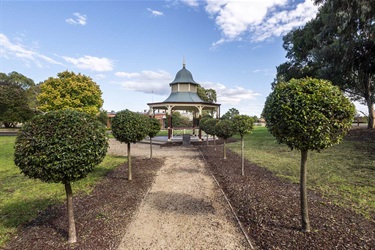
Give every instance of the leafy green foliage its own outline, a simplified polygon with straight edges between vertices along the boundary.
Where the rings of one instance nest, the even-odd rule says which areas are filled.
[[[16,136],[0,136],[0,157],[1,161],[0,184],[0,249],[5,248],[6,241],[15,235],[20,227],[36,217],[49,206],[57,204],[62,204],[66,198],[65,192],[61,187],[61,183],[46,183],[36,179],[31,179],[23,175],[19,175],[19,169],[14,164],[14,148]],[[115,156],[111,156],[107,154],[102,163],[91,172],[87,177],[76,182],[72,183],[74,190],[79,193],[86,194],[90,194],[99,180],[106,176],[108,172],[124,162],[124,157]]]
[[[15,72],[8,73],[8,75],[4,73],[0,73],[0,122],[4,124],[5,127],[14,127],[17,123],[24,122],[28,120],[37,113],[32,108],[36,106],[33,102],[35,98],[36,94],[35,90],[37,89],[33,80],[19,73]]]
[[[253,118],[246,115],[235,115],[233,119],[233,128],[236,134],[237,132],[241,137],[241,138],[246,134],[251,133],[252,129],[253,131],[254,120]]]
[[[192,126],[192,122],[188,117],[181,115],[181,113],[177,111],[173,111],[175,112],[172,112],[172,127],[190,127]],[[166,126],[169,127],[169,121],[167,118],[166,122]]]
[[[23,126],[17,137],[15,145],[14,162],[20,168],[22,173],[31,178],[36,178],[46,182],[64,183],[64,184],[84,178],[97,165],[102,161],[106,154],[108,145],[104,127],[94,118],[84,113],[71,110],[59,110],[36,116]]]
[[[203,128],[202,130],[207,134],[214,136],[216,136],[216,124],[220,121],[217,119],[213,118],[209,118],[205,120],[203,124]]]
[[[233,124],[233,128],[234,132],[239,134],[241,137],[241,167],[242,175],[245,175],[244,162],[244,135],[250,133],[253,129],[254,120],[253,118],[246,115],[235,115],[232,120]]]
[[[338,0],[317,0],[314,2],[322,4],[316,17],[301,28],[289,32],[284,38],[284,47],[287,52],[288,62],[284,63],[277,67],[277,78],[273,84],[274,85],[279,82],[288,81],[293,78],[302,78],[308,76],[330,80],[333,84],[338,86],[345,91],[354,100],[360,101],[367,105],[369,115],[368,128],[375,128],[375,114],[374,110],[375,94],[375,83],[374,79],[375,71],[375,44],[374,33],[375,23],[374,21],[375,9],[373,1],[363,0],[354,0],[350,1]]]
[[[267,98],[263,113],[267,123],[267,128],[279,143],[284,143],[292,149],[296,148],[301,151],[300,190],[301,218],[302,232],[310,232],[310,225],[308,213],[307,196],[307,170],[306,166],[308,153],[308,150],[314,150],[319,151],[340,142],[351,127],[355,112],[354,105],[343,95],[338,87],[332,85],[329,81],[310,78],[293,79],[286,83],[281,83],[277,84],[273,91]]]
[[[240,114],[238,110],[236,108],[232,108],[230,109],[223,115],[222,115],[221,119],[223,119],[232,120],[235,116]]]
[[[4,124],[5,127],[14,127],[17,123],[24,122],[30,119],[35,114],[32,109],[28,106],[26,90],[23,89],[19,86],[13,84],[7,83],[0,83],[0,122]]]
[[[148,117],[141,114],[136,113],[126,109],[119,112],[116,115],[112,120],[112,133],[117,140],[124,143],[135,143],[140,141],[148,135],[149,131],[148,123],[149,125]]]
[[[200,85],[198,85],[197,92],[197,94],[203,101],[213,103],[217,101],[217,95],[215,90],[213,89],[206,89]]]
[[[309,78],[297,80],[293,79],[287,83],[279,83],[271,94],[267,98],[263,113],[267,123],[267,128],[276,138],[279,143],[285,143],[292,149],[296,148],[302,151],[313,150],[320,150],[328,147],[340,142],[351,126],[355,112],[354,105],[343,95],[338,87],[334,86],[328,81]]]
[[[107,111],[102,109],[97,115],[96,113],[96,118],[97,118],[99,122],[105,126],[107,126],[107,123],[109,118],[107,112]]]
[[[210,116],[206,116],[202,117],[199,121],[199,128],[204,131],[204,125],[205,121],[211,118]]]
[[[148,128],[149,126],[148,136],[151,138],[155,137],[159,132],[161,128],[161,125],[158,119],[154,118],[149,118],[149,124]]]
[[[94,115],[98,113],[103,104],[103,101],[101,97],[102,93],[99,87],[90,77],[80,74],[76,74],[73,72],[65,71],[57,74],[57,78],[50,77],[41,84],[41,92],[38,97],[39,109],[46,112],[49,111],[65,109],[72,109]]]
[[[216,135],[220,138],[222,138],[225,140],[233,136],[234,132],[233,126],[233,122],[229,120],[220,120],[215,126]]]
[[[30,87],[35,86],[35,84],[33,80],[17,72],[14,71],[8,74],[8,75],[0,72],[0,83],[5,82],[7,82],[20,87],[25,90],[29,89]]]

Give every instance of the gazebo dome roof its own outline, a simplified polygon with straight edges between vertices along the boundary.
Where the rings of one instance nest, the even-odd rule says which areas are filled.
[[[173,82],[170,83],[170,85],[176,84],[179,83],[190,83],[196,85],[198,85],[199,84],[195,82],[192,75],[190,71],[185,68],[185,64],[183,64],[183,68],[177,72],[176,76]]]

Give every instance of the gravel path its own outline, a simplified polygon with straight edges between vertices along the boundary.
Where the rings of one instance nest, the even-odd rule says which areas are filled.
[[[245,249],[249,249],[245,238],[239,229],[229,208],[212,177],[207,171],[198,150],[193,147],[166,147],[153,146],[153,157],[168,157],[159,172],[151,189],[125,234],[119,249]],[[149,144],[132,144],[132,156],[149,157]],[[126,146],[113,140],[110,144],[110,154],[126,154]]]

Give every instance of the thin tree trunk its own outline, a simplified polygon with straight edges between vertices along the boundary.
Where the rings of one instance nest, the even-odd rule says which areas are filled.
[[[216,152],[216,139],[215,135],[213,135],[214,145],[214,149]]]
[[[225,161],[226,159],[226,140],[224,140],[223,149],[223,153]]]
[[[150,136],[150,159],[152,159],[152,139]]]
[[[364,80],[364,84],[366,89],[365,92],[365,98],[367,105],[369,114],[368,115],[368,128],[371,129],[375,129],[375,118],[374,103],[372,98],[372,94],[371,87],[370,78],[368,74],[366,74]]]
[[[206,132],[206,143],[207,147],[209,144],[209,140],[208,136],[209,136]]]
[[[300,180],[300,197],[301,213],[302,231],[305,232],[310,232],[310,225],[308,213],[307,191],[306,185],[307,173],[307,155],[308,151],[306,150],[302,150],[301,153],[301,159]]]
[[[67,200],[68,221],[68,228],[69,226],[68,233],[68,242],[70,243],[74,243],[77,241],[76,236],[76,232],[74,215],[73,204],[73,195],[71,186],[70,182],[66,182],[68,183],[65,183],[65,188]]]
[[[130,180],[132,180],[132,176],[131,161],[131,147],[130,143],[127,144],[128,156],[128,180],[132,181]]]
[[[242,135],[241,137],[241,161],[242,173],[243,177],[245,175],[244,164],[244,140]]]
[[[369,112],[368,119],[368,128],[371,129],[375,129],[375,118],[374,105],[372,101],[367,101],[368,111]]]

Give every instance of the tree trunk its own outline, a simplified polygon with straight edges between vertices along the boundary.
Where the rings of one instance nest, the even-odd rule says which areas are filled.
[[[152,139],[150,136],[150,159],[152,159]]]
[[[199,128],[198,135],[199,141],[202,141],[202,130],[200,126]],[[199,124],[200,122],[200,117],[199,119]]]
[[[132,180],[132,176],[131,161],[131,147],[130,143],[127,144],[128,156],[128,180],[132,181],[130,180]]]
[[[172,130],[172,115],[171,113],[168,117],[168,141],[172,140],[171,139],[171,135],[172,136],[171,134]]]
[[[375,129],[375,118],[374,103],[373,101],[371,87],[370,78],[368,74],[367,73],[364,80],[365,90],[365,98],[368,109],[369,114],[368,115],[368,128],[371,129]]]
[[[224,140],[223,146],[223,150],[224,160],[226,160],[226,140]]]
[[[209,136],[206,132],[206,143],[207,147],[209,144],[209,140],[208,136]]]
[[[241,161],[242,173],[243,177],[245,175],[244,164],[244,140],[242,135],[241,137]]]
[[[214,149],[216,152],[216,138],[214,134],[213,138],[214,142]]]
[[[301,212],[302,232],[310,232],[310,225],[308,213],[307,192],[306,184],[307,170],[307,155],[308,151],[306,150],[301,150],[301,159],[300,180],[300,198]]]
[[[76,236],[76,232],[74,215],[73,204],[73,197],[72,190],[70,182],[66,182],[68,183],[65,183],[65,188],[67,200],[68,221],[68,228],[69,226],[68,233],[68,242],[70,243],[74,243],[77,241]]]
[[[368,111],[369,112],[368,119],[368,128],[371,129],[375,129],[375,118],[374,105],[372,101],[367,101]]]

